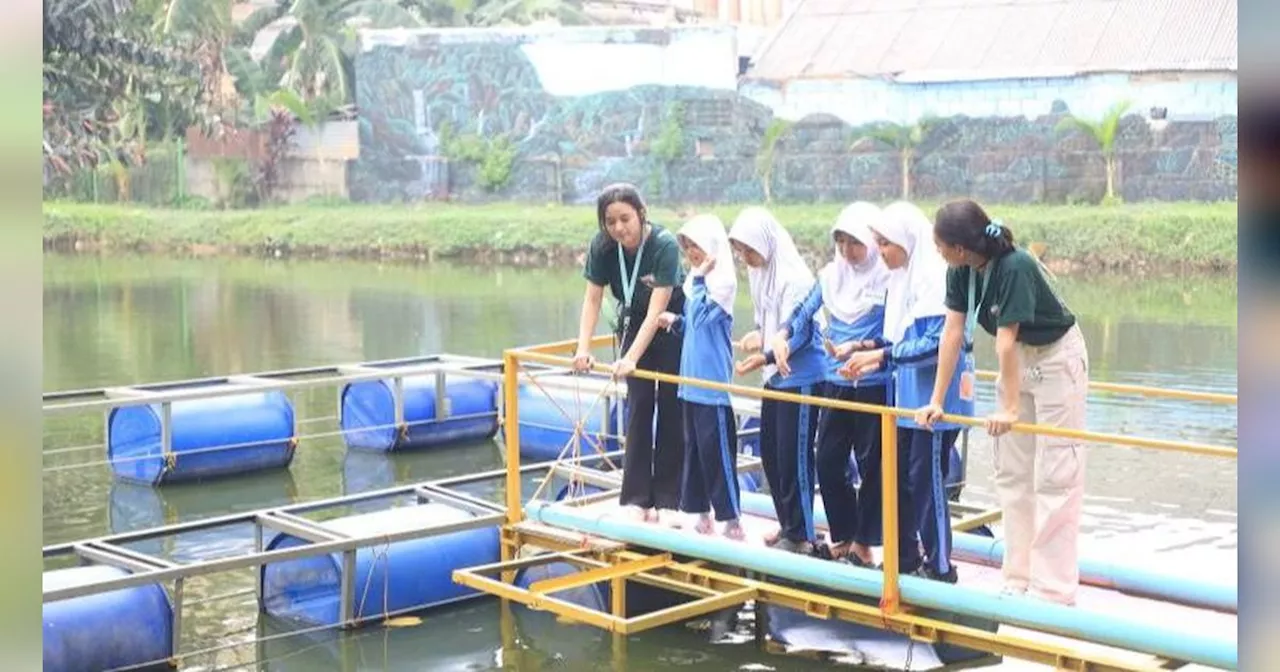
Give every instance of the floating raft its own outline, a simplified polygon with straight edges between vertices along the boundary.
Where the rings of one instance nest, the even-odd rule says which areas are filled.
[[[503,361],[438,356],[170,383],[45,394],[45,413],[106,411],[110,462],[119,480],[111,495],[114,535],[45,547],[45,559],[71,555],[90,566],[45,573],[46,662],[65,672],[101,665],[177,664],[179,658],[184,579],[257,566],[259,609],[280,621],[346,627],[383,621],[389,616],[491,594],[624,636],[755,602],[771,615],[769,629],[777,641],[801,647],[819,630],[894,667],[908,664],[913,645],[931,647],[916,663],[976,663],[993,653],[1073,669],[1173,669],[1190,664],[1236,670],[1236,586],[1083,557],[1079,604],[1068,607],[999,594],[999,541],[957,531],[954,557],[962,578],[957,586],[901,575],[896,582],[903,609],[879,606],[893,580],[880,572],[769,549],[761,539],[776,527],[768,496],[757,494],[754,423],[759,413],[758,390],[738,387],[733,398],[742,441],[739,465],[746,542],[629,520],[616,506],[620,473],[605,471],[597,449],[618,462],[625,389],[598,375],[567,375],[561,360],[531,351],[509,351]],[[298,437],[290,391],[335,384],[348,453],[345,472],[378,471],[367,460],[388,459],[385,453],[487,439],[500,427],[506,430],[506,469],[291,505],[291,478],[263,484],[284,499],[272,508],[220,516],[181,501],[201,486],[152,487],[289,465]],[[1092,439],[1235,458],[1234,449],[1096,434]],[[250,420],[233,429],[231,446],[217,427],[240,412]],[[320,521],[306,516],[334,507],[357,513]],[[993,519],[983,512],[954,523],[959,530]],[[952,480],[963,484],[963,453],[952,457]],[[201,552],[210,545],[235,551],[213,559]],[[222,528],[253,530],[248,541]],[[198,543],[176,544],[175,538],[195,533]],[[555,461],[521,466],[530,455]],[[136,619],[124,629],[113,612]],[[586,436],[571,442],[580,421]]]

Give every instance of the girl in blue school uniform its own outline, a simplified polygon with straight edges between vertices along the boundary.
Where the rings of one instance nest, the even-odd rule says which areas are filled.
[[[827,353],[825,368],[826,396],[833,399],[884,406],[888,403],[889,372],[877,371],[851,381],[838,373],[848,353],[880,338],[884,327],[885,294],[890,273],[882,260],[869,225],[882,215],[879,206],[859,201],[844,208],[830,232],[836,249],[833,260],[818,273],[819,281],[775,339],[773,349],[780,371],[788,370],[786,339],[814,326],[814,318],[821,314],[827,324],[823,345]],[[881,415],[826,408],[822,410],[817,441],[817,474],[829,525],[831,558],[860,566],[872,565],[871,549],[881,544]],[[855,490],[848,472],[852,451],[861,483]]]
[[[684,283],[683,291],[686,299],[682,316],[667,312],[660,315],[660,324],[682,336],[681,376],[729,384],[733,371],[732,335],[733,306],[737,291],[737,281],[730,244],[722,220],[712,215],[699,215],[688,221],[679,232],[678,241],[691,270]],[[727,538],[742,540],[743,532],[740,522],[740,496],[735,457],[737,443],[736,422],[728,392],[681,383],[677,394],[683,402],[684,432],[686,448],[681,491],[681,511],[699,517],[694,529],[703,534],[713,534],[712,508]]]
[[[841,372],[854,380],[881,371],[892,371],[895,407],[917,409],[931,403],[940,342],[946,314],[947,265],[933,241],[931,221],[917,206],[899,201],[885,208],[882,217],[869,224],[887,267],[891,270],[887,295],[883,338],[870,348],[852,353]],[[944,481],[947,463],[962,426],[936,421],[930,429],[911,417],[898,418],[899,492],[899,571],[953,583],[958,579],[950,558],[952,537],[948,501]],[[948,385],[942,410],[949,415],[973,415],[974,366],[971,343],[966,345]],[[917,537],[925,548],[922,558]]]
[[[813,288],[814,277],[788,234],[766,208],[746,208],[737,218],[728,236],[736,254],[747,267],[756,328],[745,336],[738,346],[750,354],[734,366],[739,376],[763,367],[764,388],[816,397],[823,383],[825,356],[817,329],[800,330],[788,340],[786,370],[779,370],[772,349],[764,346],[765,335],[776,334]],[[764,540],[773,547],[799,553],[812,553],[816,539],[813,520],[814,481],[813,442],[819,416],[817,406],[764,399],[761,406],[760,455],[780,525],[778,532]]]

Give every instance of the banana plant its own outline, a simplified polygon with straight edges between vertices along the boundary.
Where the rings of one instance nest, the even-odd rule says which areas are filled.
[[[357,49],[356,27],[393,28],[422,26],[419,15],[392,0],[294,0],[261,8],[248,17],[238,30],[237,43],[241,49],[247,48],[264,28],[275,25],[281,28],[270,43],[263,67],[270,87],[289,89],[298,93],[303,100],[336,99],[345,103],[353,100],[353,57]],[[244,61],[243,53],[233,58]]]

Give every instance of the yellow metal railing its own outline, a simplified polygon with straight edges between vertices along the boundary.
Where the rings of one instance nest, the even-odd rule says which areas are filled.
[[[1143,396],[1153,398],[1161,398],[1203,402],[1226,405],[1238,405],[1238,395],[1232,394],[1162,388],[1130,384],[1112,383],[1096,381],[1090,381],[1089,386],[1090,391]],[[978,379],[988,381],[995,381],[999,373],[992,371],[980,370],[976,373]]]
[[[881,598],[881,610],[894,615],[901,610],[898,558],[898,460],[896,419],[914,417],[914,410],[811,396],[692,378],[637,369],[631,375],[638,378],[674,384],[686,384],[752,398],[806,404],[819,407],[882,415],[883,541],[883,590]],[[507,459],[507,521],[511,526],[522,521],[523,511],[519,465],[520,457],[518,395],[520,362],[525,361],[556,367],[572,367],[571,355],[577,348],[576,339],[504,351],[504,434]],[[1010,431],[1077,439],[1081,441],[1231,458],[1237,458],[1238,450],[1232,447],[1103,433],[1015,422]],[[1090,389],[1160,397],[1235,404],[1235,396],[1093,382]],[[946,414],[942,421],[970,427],[983,427],[983,418]],[[591,343],[593,349],[613,344],[613,336],[596,336]],[[503,562],[512,560],[515,549],[503,546]],[[593,370],[604,373],[611,371],[608,366],[597,364]],[[995,374],[984,372],[990,380]]]

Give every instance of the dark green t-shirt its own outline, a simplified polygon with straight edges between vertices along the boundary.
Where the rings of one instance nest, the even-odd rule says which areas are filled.
[[[1058,341],[1075,323],[1075,317],[1060,300],[1045,276],[1037,260],[1024,249],[1016,248],[1012,251],[990,262],[990,292],[984,284],[984,273],[967,266],[949,268],[947,275],[946,305],[948,309],[967,314],[970,273],[976,274],[974,288],[979,299],[976,303],[977,321],[985,331],[994,336],[999,327],[1020,324],[1016,341],[1035,346],[1043,346]]]
[[[650,224],[651,230],[641,248],[643,253],[636,269],[636,255],[624,251],[623,258],[629,279],[635,272],[639,277],[635,282],[631,308],[631,330],[636,331],[647,313],[653,287],[674,287],[673,294],[666,309],[679,315],[683,309],[683,294],[681,290],[685,273],[681,263],[679,244],[675,235],[660,225]],[[615,300],[621,305],[624,299],[622,276],[618,253],[619,245],[603,231],[598,231],[587,251],[583,274],[588,281],[597,285],[608,285]]]

